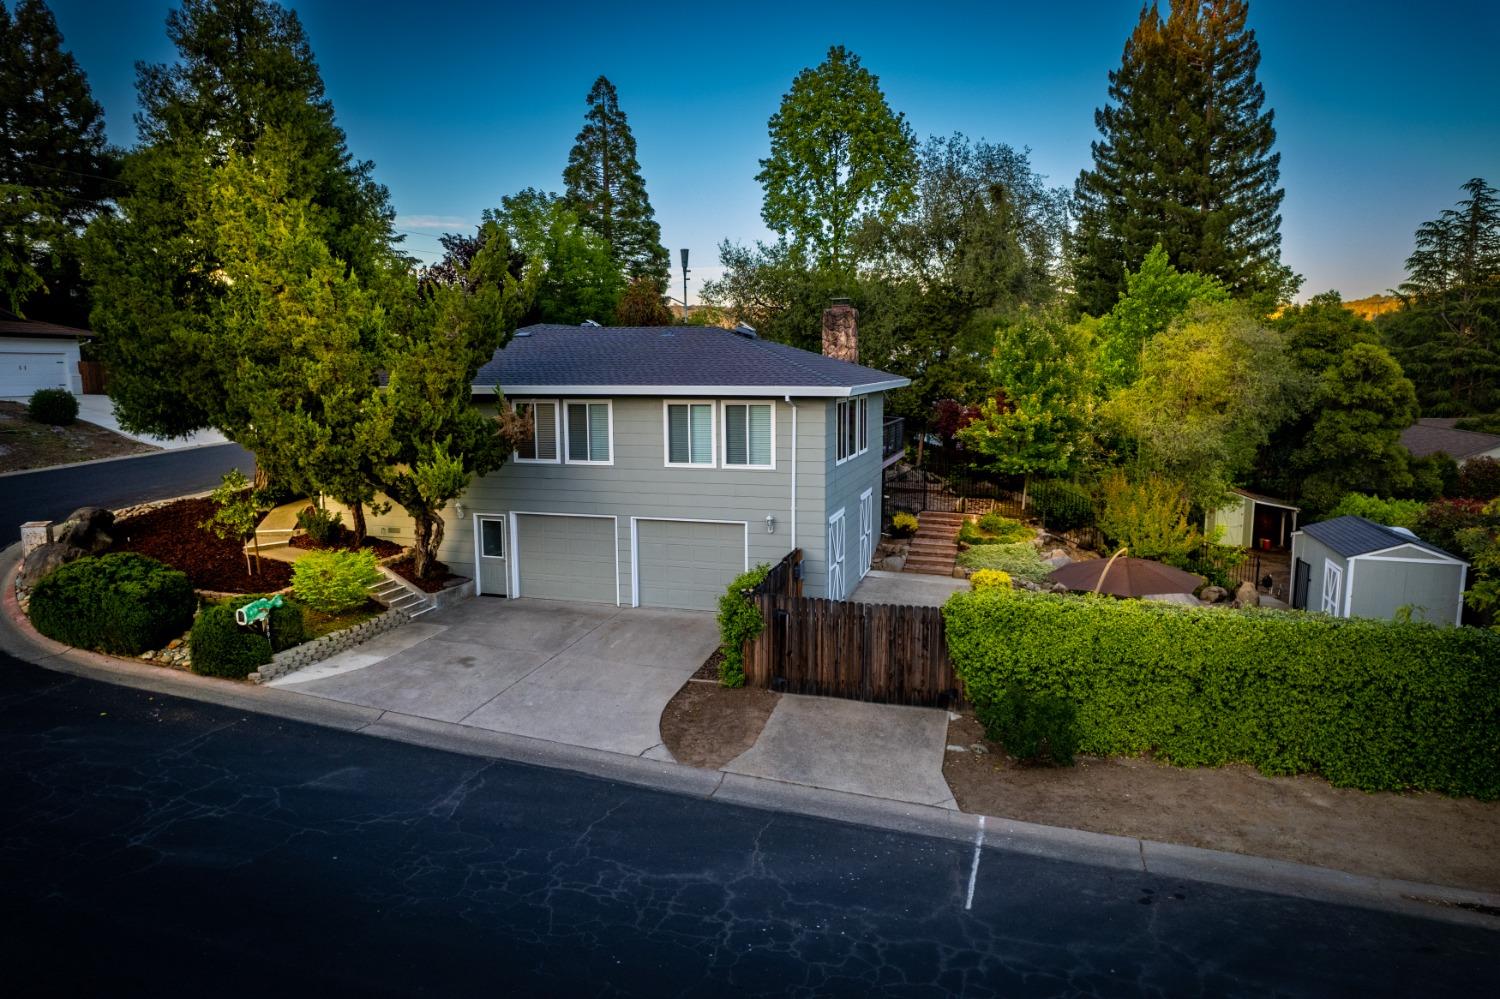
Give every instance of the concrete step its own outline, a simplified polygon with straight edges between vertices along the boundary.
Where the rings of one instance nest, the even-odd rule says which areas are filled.
[[[951,559],[918,558],[908,558],[904,566],[908,569],[920,567],[921,568],[950,573],[957,563]]]

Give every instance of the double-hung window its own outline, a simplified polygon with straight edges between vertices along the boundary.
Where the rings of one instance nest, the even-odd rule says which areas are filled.
[[[557,463],[561,460],[558,439],[558,404],[551,400],[516,401],[515,406],[516,413],[531,423],[531,431],[528,437],[518,443],[515,455],[516,462],[545,463]]]
[[[666,465],[671,466],[713,466],[715,462],[714,404],[710,402],[670,402],[665,404]]]
[[[863,453],[868,450],[868,397],[860,397],[838,401],[836,409],[837,462],[842,462]]]
[[[611,464],[611,434],[612,408],[609,402],[570,401],[565,404],[566,420],[566,461],[571,464]]]
[[[723,403],[723,464],[727,467],[758,468],[774,468],[773,443],[774,436],[773,403]]]

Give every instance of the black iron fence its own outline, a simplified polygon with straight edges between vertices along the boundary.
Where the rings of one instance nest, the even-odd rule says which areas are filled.
[[[904,417],[889,417],[884,420],[882,428],[882,458],[883,462],[903,453],[905,448]]]

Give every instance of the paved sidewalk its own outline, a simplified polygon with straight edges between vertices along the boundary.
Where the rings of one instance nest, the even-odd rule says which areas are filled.
[[[209,430],[198,431],[183,438],[162,438],[144,434],[133,433],[122,428],[115,415],[112,401],[105,395],[89,394],[76,396],[79,403],[78,419],[113,431],[131,439],[156,446],[166,450],[171,450],[225,443],[227,439],[219,431]]]

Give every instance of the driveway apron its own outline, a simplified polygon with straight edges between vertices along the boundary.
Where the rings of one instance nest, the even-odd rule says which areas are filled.
[[[522,599],[474,598],[429,614],[396,634],[419,628],[429,636],[372,663],[327,663],[276,682],[283,689],[431,719],[631,755],[663,755],[658,721],[667,702],[718,645],[717,625],[712,613],[621,608],[604,605]]]

